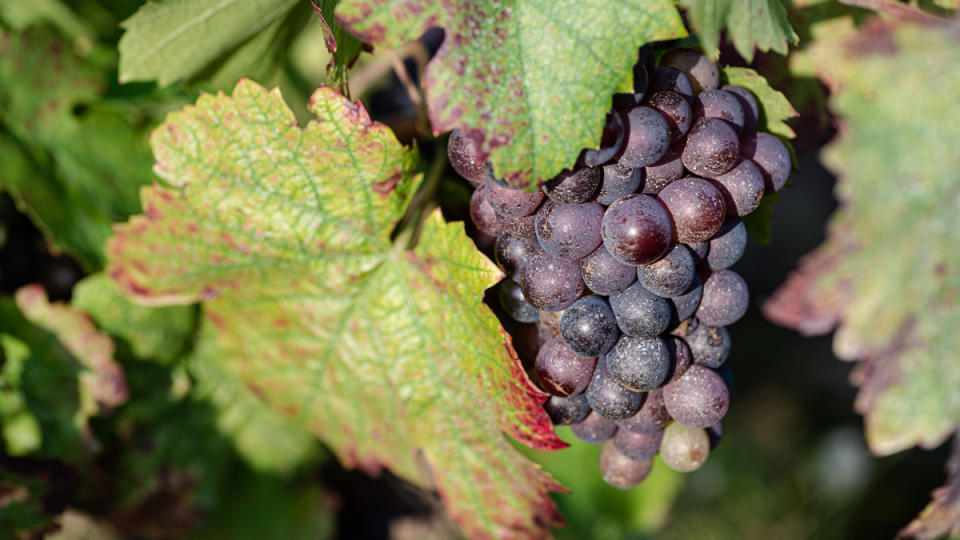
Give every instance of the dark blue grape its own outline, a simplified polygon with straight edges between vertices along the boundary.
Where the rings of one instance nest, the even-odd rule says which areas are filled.
[[[626,122],[627,132],[625,145],[618,161],[627,167],[636,168],[644,167],[655,163],[663,157],[670,145],[670,127],[667,121],[661,113],[651,108],[642,106],[633,108],[626,116]]]
[[[539,252],[542,251],[536,239],[524,238],[508,234],[501,234],[497,239],[494,246],[494,258],[497,265],[509,276],[517,276],[521,271],[523,266]]]
[[[661,386],[667,379],[671,366],[671,360],[668,348],[663,339],[656,337],[642,337],[622,336],[606,357],[607,367],[610,376],[623,386],[638,392],[645,392]]]
[[[638,280],[642,286],[653,294],[663,297],[673,297],[684,293],[690,288],[694,281],[696,270],[694,258],[691,252],[683,244],[675,244],[666,255],[657,262],[637,267]]]
[[[616,342],[619,335],[619,329],[614,315],[606,299],[598,296],[587,296],[579,300],[564,311],[561,321],[561,335],[568,348],[579,355],[589,357],[596,357],[607,353]]]
[[[660,387],[647,393],[642,405],[640,409],[633,415],[626,419],[617,421],[617,425],[621,429],[640,434],[648,434],[662,431],[670,419],[663,401],[662,390]]]
[[[600,444],[608,440],[613,437],[617,430],[617,426],[613,421],[602,416],[592,409],[591,411],[582,421],[571,424],[571,429],[574,435],[583,442],[591,444]]]
[[[512,280],[506,279],[501,282],[498,293],[501,304],[504,309],[510,317],[519,322],[524,323],[531,323],[539,320],[539,311],[529,303],[523,295],[519,285]]]
[[[614,436],[613,441],[617,449],[624,455],[634,460],[643,461],[652,459],[658,452],[663,433],[662,430],[651,433],[634,433],[621,428]]]
[[[566,170],[544,184],[543,190],[550,199],[558,203],[567,204],[577,204],[586,202],[593,198],[601,184],[603,173],[600,167],[593,168],[585,167],[571,171]]]
[[[595,201],[591,201],[579,204],[560,204],[548,199],[536,214],[536,232],[538,241],[543,249],[555,257],[575,261],[593,252],[601,243],[601,226],[604,214],[603,206]]]
[[[743,216],[748,214],[758,207],[765,193],[765,180],[763,174],[753,161],[741,157],[734,166],[726,173],[712,177],[711,179],[722,195],[728,215],[736,215]]]
[[[684,176],[685,170],[681,158],[682,146],[674,145],[668,151],[660,161],[643,168],[645,179],[642,193],[656,195],[666,186]]]
[[[702,322],[712,326],[727,326],[739,320],[746,312],[749,302],[749,293],[746,283],[740,275],[730,270],[720,270],[711,274],[705,281],[701,300],[696,312],[697,318]]]
[[[591,409],[585,395],[582,394],[569,397],[551,396],[544,407],[552,421],[556,425],[567,425],[579,423],[584,420],[591,411]]]
[[[619,163],[614,163],[602,166],[602,180],[596,200],[603,205],[609,205],[621,197],[637,192],[643,184],[643,169],[640,168],[634,169],[627,167]]]
[[[686,98],[675,92],[667,90],[655,93],[648,98],[647,105],[661,113],[667,121],[670,128],[671,140],[675,141],[687,133],[691,125],[693,116],[693,112],[689,103]]]
[[[785,185],[792,167],[791,157],[788,148],[776,137],[766,133],[752,133],[744,136],[741,142],[741,152],[743,156],[751,159],[760,168],[768,182],[770,191],[778,191]]]
[[[683,338],[689,347],[694,363],[717,369],[725,362],[729,355],[731,346],[731,341],[729,333],[724,327],[715,327],[700,323],[691,333]]]
[[[622,332],[628,335],[638,337],[655,336],[663,332],[668,328],[671,318],[670,305],[667,300],[648,291],[639,283],[635,283],[621,293],[611,296],[609,300],[619,326]]]
[[[682,162],[688,170],[700,176],[711,177],[723,174],[733,167],[740,156],[740,142],[734,128],[724,121],[716,118],[697,118],[687,135],[685,145],[681,155]]]
[[[624,264],[616,260],[607,250],[605,246],[601,245],[594,252],[580,260],[582,278],[588,288],[596,294],[608,296],[620,293],[636,281],[636,271],[634,266]]]
[[[706,264],[709,269],[715,271],[726,269],[736,263],[742,256],[746,248],[748,236],[745,224],[739,218],[731,217],[726,220],[721,228],[709,242],[709,250],[706,259]]]
[[[738,133],[743,131],[744,125],[744,110],[739,100],[735,95],[718,89],[701,92],[695,99],[693,110],[696,117],[710,117],[722,119],[731,124]]]
[[[703,286],[700,276],[696,276],[693,284],[690,289],[681,295],[666,299],[670,305],[673,316],[670,322],[674,325],[692,317],[697,310],[702,298]]]
[[[644,397],[644,393],[631,390],[623,386],[612,377],[608,371],[605,359],[601,357],[597,362],[592,378],[585,392],[589,403],[594,411],[604,417],[611,420],[620,420],[632,416],[640,407]]]

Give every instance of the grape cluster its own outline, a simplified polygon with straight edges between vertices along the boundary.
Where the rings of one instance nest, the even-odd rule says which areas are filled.
[[[743,316],[749,304],[745,280],[730,268],[743,254],[748,237],[741,217],[756,209],[764,196],[783,188],[792,165],[786,145],[772,135],[755,132],[760,112],[755,96],[741,86],[721,86],[718,66],[696,50],[676,49],[666,53],[655,68],[649,49],[634,70],[635,93],[614,96],[614,110],[608,115],[600,149],[583,150],[575,166],[531,191],[511,188],[493,175],[491,167],[480,160],[473,140],[456,130],[450,138],[449,156],[456,171],[476,186],[470,205],[470,214],[479,233],[495,237],[494,260],[508,276],[498,287],[502,309],[517,322],[537,323],[542,344],[532,367],[533,378],[550,397],[545,407],[554,423],[571,425],[573,433],[584,442],[604,445],[600,459],[601,475],[610,485],[625,489],[637,485],[649,474],[655,454],[676,471],[693,471],[702,465],[723,431],[721,421],[729,407],[731,375],[725,364],[732,345],[727,327]]]

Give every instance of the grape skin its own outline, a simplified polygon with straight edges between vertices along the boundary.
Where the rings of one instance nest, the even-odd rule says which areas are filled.
[[[709,240],[720,229],[726,216],[726,211],[721,193],[713,184],[701,178],[687,177],[672,183],[664,188],[659,194],[659,198],[666,207],[672,219],[676,240],[685,243]]]
[[[729,355],[731,347],[731,341],[729,331],[724,327],[716,327],[703,324],[699,324],[696,329],[684,338],[689,348],[694,363],[706,366],[710,368],[719,368],[725,362]]]
[[[531,323],[539,320],[539,311],[529,303],[523,295],[518,284],[511,280],[507,279],[502,281],[499,287],[498,294],[501,305],[510,317],[519,322],[524,323]]]
[[[603,205],[608,206],[621,197],[637,192],[642,186],[644,182],[644,169],[639,168],[635,169],[624,166],[620,162],[606,165],[602,167],[602,178],[600,187],[595,200]]]
[[[670,128],[667,121],[661,113],[649,107],[640,106],[633,109],[626,115],[627,133],[625,146],[618,161],[627,167],[636,168],[644,167],[657,162],[667,151],[670,145]]]
[[[605,358],[601,357],[597,361],[592,378],[584,393],[593,410],[602,416],[611,420],[620,420],[632,416],[640,407],[644,397],[644,393],[631,390],[621,385],[609,373]]]
[[[687,426],[698,428],[706,428],[719,422],[727,412],[730,402],[729,388],[718,374],[709,368],[696,364],[689,367],[685,373],[663,387],[664,402],[668,413],[674,420]]]
[[[703,286],[700,276],[695,276],[693,284],[690,289],[683,294],[667,299],[668,303],[670,303],[674,317],[671,322],[676,324],[693,316],[697,310],[702,298],[703,290]]]
[[[659,451],[660,457],[667,466],[679,472],[691,472],[700,468],[704,463],[709,455],[710,449],[710,442],[707,432],[703,429],[692,428],[679,423],[673,422],[665,428]]]
[[[579,263],[554,257],[545,252],[541,252],[534,256],[523,268],[521,272],[521,287],[525,297],[533,306],[542,311],[558,311],[567,307],[579,298],[584,291],[585,286],[582,280]]]
[[[703,294],[696,315],[699,320],[711,326],[727,326],[739,320],[746,312],[749,302],[749,293],[746,283],[740,275],[730,270],[723,270],[713,273],[704,281]]]
[[[618,262],[607,250],[605,246],[601,245],[594,252],[580,260],[582,278],[588,288],[593,292],[600,295],[609,296],[617,294],[629,287],[637,278],[635,267]]]
[[[625,127],[621,115],[614,112],[607,115],[603,131],[601,137],[601,143],[599,149],[586,149],[581,153],[580,162],[587,167],[595,167],[611,161],[621,150],[625,139]],[[629,101],[635,103],[634,98]]]
[[[619,429],[613,439],[613,443],[620,452],[631,459],[638,461],[643,461],[650,460],[655,456],[658,451],[663,434],[662,430],[644,434],[631,432],[624,429]]]
[[[743,131],[753,131],[757,126],[760,112],[758,103],[754,95],[748,89],[735,85],[724,85],[721,89],[735,96],[741,104],[744,114],[744,118]]]
[[[708,268],[714,272],[728,268],[737,262],[742,256],[747,246],[748,236],[745,224],[738,218],[728,218],[718,232],[709,242],[709,250],[705,261]]]
[[[479,158],[479,149],[473,138],[465,136],[461,129],[456,129],[451,132],[448,142],[447,149],[449,162],[456,172],[475,186],[482,185],[487,177],[486,165]]]
[[[609,301],[618,324],[622,332],[630,336],[645,337],[655,336],[665,331],[669,326],[671,318],[670,305],[667,300],[648,291],[639,283],[635,283],[621,293],[610,297]]]
[[[661,113],[667,121],[670,129],[671,140],[675,141],[687,133],[692,122],[693,112],[689,103],[686,98],[675,92],[669,91],[662,91],[654,94],[648,99],[647,106]]]
[[[553,338],[545,343],[540,349],[535,360],[535,372],[543,390],[555,396],[566,397],[580,394],[585,390],[591,379],[596,362],[596,358],[587,358],[576,354],[567,347],[561,338]]]
[[[682,71],[673,67],[665,66],[659,66],[653,70],[648,90],[649,95],[661,91],[672,91],[686,98],[688,101],[693,99],[694,93],[692,84],[688,76]]]
[[[689,367],[694,363],[694,357],[690,348],[684,338],[674,335],[665,337],[665,341],[672,361],[667,379],[667,383],[671,382],[684,374]]]
[[[501,228],[504,233],[508,233],[514,236],[525,238],[536,239],[535,224],[535,214],[529,216],[511,217],[503,216],[498,214],[498,218]]]
[[[513,217],[527,216],[535,212],[544,199],[543,191],[537,190],[528,192],[518,189],[500,186],[488,178],[485,187],[485,197],[498,215]]]
[[[730,170],[723,174],[710,177],[723,196],[728,215],[744,216],[752,212],[760,205],[765,192],[765,179],[763,173],[755,163],[748,159],[740,158]]]
[[[558,396],[551,396],[544,406],[554,425],[567,425],[579,423],[584,420],[591,411],[589,404],[583,394],[566,398]]]
[[[495,238],[503,232],[502,227],[493,208],[486,199],[485,192],[485,185],[481,185],[475,189],[471,198],[469,209],[471,219],[481,233]]]
[[[609,485],[618,489],[630,489],[641,483],[649,474],[652,469],[652,460],[637,461],[622,454],[610,440],[604,446],[601,452],[599,466],[602,478]]]
[[[657,296],[666,297],[678,296],[688,290],[693,283],[696,273],[695,262],[692,254],[683,244],[675,244],[665,256],[658,261],[649,265],[642,265],[637,267],[638,280],[643,287]]]
[[[572,171],[566,170],[544,184],[543,190],[550,199],[560,204],[577,204],[589,201],[596,193],[601,184],[603,175],[601,167],[593,168],[585,167]]]
[[[537,238],[542,248],[555,257],[576,261],[593,252],[601,243],[601,225],[604,213],[603,207],[595,201],[591,201],[579,204],[560,204],[548,199],[538,211],[535,222]]]
[[[619,330],[613,313],[606,299],[596,296],[587,296],[579,300],[565,310],[561,320],[561,335],[564,342],[570,350],[579,355],[587,357],[596,357],[607,353],[614,345],[619,337]]]
[[[692,84],[694,93],[698,94],[704,91],[715,89],[719,86],[720,76],[717,65],[700,52],[692,49],[674,49],[662,57],[660,62],[661,66],[673,67],[685,73]]]
[[[633,415],[628,418],[617,421],[617,425],[621,429],[640,434],[648,434],[662,431],[668,423],[670,419],[663,401],[662,388],[657,388],[647,393],[642,405],[640,409]]]
[[[709,248],[709,242],[704,241],[700,242],[687,243],[685,244],[690,250],[694,257],[696,262],[699,262],[707,256]]]
[[[613,437],[617,430],[617,425],[612,421],[602,416],[592,409],[589,414],[582,420],[571,425],[571,429],[574,435],[583,442],[590,444],[600,444],[608,440]]]
[[[504,233],[497,237],[494,247],[494,258],[497,265],[509,276],[517,276],[522,269],[523,265],[539,252],[542,251],[539,245],[535,239],[518,237],[510,234]]]
[[[630,265],[648,264],[657,260],[665,254],[670,245],[672,236],[672,224],[667,210],[659,201],[647,195],[633,194],[621,198],[609,206],[602,220],[602,233],[603,243],[612,256],[620,262]]]
[[[731,124],[738,133],[742,132],[744,128],[744,109],[736,96],[723,90],[716,89],[702,92],[696,97],[693,108],[695,116],[702,117],[710,117],[722,119]]]
[[[685,170],[681,158],[682,149],[674,145],[668,151],[661,160],[644,168],[645,182],[642,193],[656,195],[665,187],[671,183],[683,177]]]
[[[540,311],[540,316],[538,325],[543,341],[547,341],[552,338],[561,336],[560,330],[562,319],[563,310],[558,311]]]
[[[752,160],[760,169],[769,183],[768,188],[772,191],[779,191],[785,185],[792,167],[792,163],[789,151],[784,143],[774,136],[766,133],[753,133],[744,136],[741,142],[741,152],[743,156]]]
[[[671,361],[668,349],[664,341],[658,337],[642,337],[622,336],[614,347],[606,357],[607,368],[609,375],[621,385],[637,392],[645,392],[661,386],[667,378],[671,365]]]
[[[724,121],[717,118],[697,118],[687,135],[686,143],[680,157],[684,165],[689,171],[700,176],[709,177],[724,174],[733,167],[740,156],[740,142],[733,127]]]

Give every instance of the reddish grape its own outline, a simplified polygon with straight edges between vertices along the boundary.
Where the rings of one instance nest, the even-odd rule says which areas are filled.
[[[692,122],[693,112],[689,103],[686,98],[677,93],[670,91],[663,91],[653,94],[648,100],[647,105],[661,113],[667,121],[670,129],[671,140],[675,141],[684,135],[689,129]]]
[[[615,435],[613,441],[617,449],[624,455],[636,461],[643,461],[652,459],[658,452],[663,433],[662,430],[651,433],[634,433],[620,428]]]
[[[501,282],[499,287],[498,294],[501,305],[510,317],[519,322],[524,323],[531,323],[539,320],[539,311],[528,302],[524,296],[518,284],[512,280],[506,279]]]
[[[763,174],[753,161],[741,157],[734,166],[726,173],[710,177],[723,195],[725,205],[728,215],[736,215],[743,216],[748,214],[759,206],[765,191],[765,182]]]
[[[602,236],[604,245],[613,257],[625,264],[635,265],[652,263],[664,255],[670,246],[672,235],[672,224],[667,210],[659,201],[647,195],[635,194],[623,197],[609,206],[602,220]]]
[[[501,227],[504,232],[518,237],[525,238],[536,239],[535,224],[535,214],[527,216],[511,217],[503,216],[498,214],[498,218],[500,222]]]
[[[566,346],[561,338],[553,338],[545,343],[538,352],[535,363],[535,372],[543,390],[553,395],[564,397],[581,394],[590,382],[596,362],[596,358],[589,358],[577,355]]]
[[[483,184],[487,176],[487,171],[484,162],[479,159],[479,146],[473,137],[466,136],[461,130],[456,129],[451,132],[448,142],[447,149],[449,162],[458,174],[475,186]]]
[[[488,178],[485,184],[485,195],[488,202],[494,209],[498,215],[513,217],[527,216],[535,212],[544,199],[544,193],[539,189],[528,192],[521,189],[516,189],[502,186]]]
[[[752,93],[745,88],[733,85],[724,85],[722,90],[734,95],[740,103],[744,113],[743,131],[752,131],[756,128],[758,121],[760,112],[758,103]]]
[[[717,373],[707,367],[695,364],[687,369],[685,373],[663,387],[664,402],[669,415],[678,422],[691,427],[705,428],[715,424],[721,420],[729,408],[730,396],[728,386]]]
[[[700,304],[696,312],[697,318],[702,322],[712,326],[727,326],[739,320],[746,312],[749,302],[749,294],[746,283],[740,275],[730,270],[722,270],[713,273],[705,280]]]
[[[604,213],[603,207],[594,200],[579,204],[560,204],[548,199],[538,211],[535,222],[537,238],[542,248],[555,257],[575,261],[593,252],[601,243],[601,225]]]
[[[731,124],[738,133],[743,131],[744,125],[744,109],[736,96],[722,90],[715,89],[702,92],[695,98],[693,110],[696,117],[709,117],[722,119]]]
[[[612,487],[624,490],[634,488],[647,478],[651,471],[653,463],[650,459],[639,461],[630,458],[619,451],[612,441],[608,441],[601,451],[599,467],[603,480]]]
[[[572,171],[566,170],[544,184],[543,190],[550,199],[558,203],[567,204],[577,204],[586,202],[593,198],[601,184],[603,173],[600,167],[592,168],[584,167]]]
[[[593,444],[600,444],[608,440],[613,437],[617,430],[617,425],[612,421],[602,416],[595,411],[592,410],[584,419],[577,423],[572,423],[571,428],[573,433],[577,438],[586,443]]]
[[[471,219],[479,231],[492,237],[498,237],[502,232],[502,227],[498,219],[494,209],[487,200],[485,194],[485,185],[480,185],[475,189],[471,198],[469,210]]]
[[[734,128],[724,121],[716,118],[697,118],[687,135],[685,145],[681,155],[682,162],[686,168],[695,174],[708,177],[720,175],[731,169],[738,160],[740,153],[740,143]]]
[[[541,311],[559,311],[569,306],[581,296],[584,291],[585,287],[581,277],[579,262],[556,258],[544,252],[540,252],[531,259],[523,268],[521,272],[521,287],[524,295],[531,304]]]
[[[779,191],[785,185],[792,167],[792,163],[789,151],[784,143],[775,136],[765,133],[746,134],[741,141],[741,152],[743,156],[752,159],[763,173],[768,182],[770,191]]]
[[[614,315],[606,298],[596,296],[587,296],[579,300],[565,310],[561,320],[561,335],[568,348],[579,355],[589,357],[596,357],[607,353],[616,342],[619,336],[619,329]]]
[[[610,164],[602,167],[602,179],[600,187],[596,197],[597,202],[606,206],[611,204],[618,199],[624,196],[637,192],[641,187],[643,183],[643,168],[632,169],[619,163]]]
[[[662,57],[660,61],[661,66],[673,67],[685,73],[689,78],[692,84],[694,93],[698,94],[706,90],[716,89],[719,85],[720,77],[719,70],[716,64],[707,58],[703,53],[690,49],[674,49]]]
[[[625,145],[618,161],[625,166],[633,168],[644,167],[655,163],[663,157],[670,145],[670,127],[664,116],[659,112],[651,108],[641,106],[633,109],[626,115],[627,134]]]
[[[687,291],[693,283],[696,273],[694,257],[687,247],[681,244],[675,244],[665,256],[658,261],[647,265],[642,265],[637,267],[638,280],[645,289],[658,296],[669,297],[680,295]]]
[[[673,222],[676,238],[679,242],[697,242],[710,239],[722,226],[726,213],[722,195],[712,183],[701,178],[687,177],[672,183],[661,190],[659,197],[669,212]]]
[[[713,271],[723,270],[735,264],[742,256],[746,248],[748,236],[745,224],[738,218],[733,217],[726,220],[721,228],[709,242],[709,251],[705,261],[708,268]]]
[[[669,374],[667,380],[668,383],[683,375],[686,371],[694,362],[693,355],[688,345],[683,338],[675,336],[664,337],[672,360]]]
[[[671,320],[671,324],[677,324],[681,321],[688,319],[696,312],[701,301],[703,290],[702,282],[700,276],[695,276],[693,284],[690,289],[681,295],[666,299],[671,305],[673,316]]]
[[[709,248],[709,241],[704,241],[702,242],[696,242],[684,244],[689,248],[691,252],[694,256],[696,262],[700,261],[707,256]]]
[[[657,388],[647,393],[642,405],[640,409],[633,415],[625,419],[617,421],[617,425],[621,429],[640,434],[647,434],[659,432],[666,426],[670,419],[663,401],[662,388]]]
[[[635,267],[618,262],[607,250],[605,246],[601,245],[594,252],[580,260],[582,278],[588,288],[596,294],[608,296],[618,294],[630,286],[636,279],[636,271]]]

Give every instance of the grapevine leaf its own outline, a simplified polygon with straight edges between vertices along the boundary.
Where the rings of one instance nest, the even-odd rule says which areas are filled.
[[[490,156],[496,174],[517,187],[550,177],[573,164],[582,147],[598,147],[605,118],[613,93],[632,91],[632,66],[637,60],[637,47],[651,41],[687,35],[673,2],[662,0],[621,0],[614,2],[586,2],[571,0],[516,0],[504,3],[487,0],[467,3],[425,2],[418,0],[346,0],[337,5],[337,21],[366,42],[394,48],[411,41],[431,27],[442,27],[446,32],[443,44],[426,69],[423,78],[429,115],[436,134],[458,127],[482,143],[482,157]]]
[[[737,52],[748,61],[752,61],[755,50],[766,51],[772,50],[782,55],[786,55],[788,51],[788,43],[798,43],[798,37],[788,21],[786,9],[780,0],[680,0],[680,5],[686,8],[689,21],[697,33],[706,54],[715,59],[719,57],[719,44],[721,31],[726,28]]]
[[[757,129],[761,131],[765,131],[786,139],[792,139],[797,135],[786,122],[791,119],[799,116],[797,112],[782,93],[770,86],[765,78],[752,69],[737,67],[727,67],[723,69],[723,74],[728,84],[736,85],[750,90],[757,99],[761,111]]]
[[[27,396],[23,389],[25,365],[30,355],[29,345],[10,335],[0,334],[0,358],[2,362],[0,369],[0,418],[2,418],[2,428],[3,446],[5,453],[14,456],[23,455],[38,449],[42,441],[42,431],[36,417],[30,410],[27,403]]]
[[[349,102],[329,88],[318,88],[309,105],[319,120],[300,130],[279,95],[244,79],[231,95],[202,96],[196,105],[171,115],[152,135],[157,174],[176,188],[146,187],[142,194],[145,214],[117,227],[108,248],[110,275],[141,303],[172,304],[203,300],[206,319],[215,329],[220,365],[244,382],[245,390],[325,440],[345,464],[373,472],[387,466],[402,477],[438,489],[454,520],[471,536],[541,535],[560,519],[547,492],[562,488],[509,444],[501,430],[524,443],[545,449],[562,447],[540,405],[544,398],[527,380],[509,342],[492,313],[481,302],[482,291],[500,277],[494,265],[474,249],[459,223],[445,224],[437,212],[426,222],[417,250],[408,251],[390,244],[390,234],[413,190],[416,154],[403,148],[385,126],[371,122],[362,104]]]
[[[825,333],[838,326],[833,346],[839,358],[861,360],[851,379],[861,388],[855,406],[864,415],[868,443],[876,454],[886,455],[917,444],[928,448],[941,444],[960,424],[960,404],[956,392],[960,377],[955,361],[958,344],[954,330],[960,318],[960,277],[954,252],[960,240],[956,179],[960,166],[955,141],[960,140],[960,117],[951,97],[960,91],[960,59],[956,29],[934,26],[904,25],[896,28],[873,23],[851,42],[823,42],[814,53],[834,91],[830,104],[843,120],[840,136],[825,149],[822,160],[840,179],[836,190],[842,209],[832,218],[827,242],[811,254],[765,307],[765,314],[775,321],[809,334]]]
[[[331,56],[330,62],[327,67],[329,80],[339,88],[345,87],[347,70],[360,54],[363,45],[361,41],[346,31],[335,20],[334,12],[339,0],[311,0],[323,30],[325,44]]]
[[[933,491],[933,501],[922,511],[920,515],[901,531],[900,536],[913,537],[923,540],[931,540],[948,536],[952,538],[960,536],[960,439],[955,437],[951,454],[946,467],[948,476],[947,484]]]

